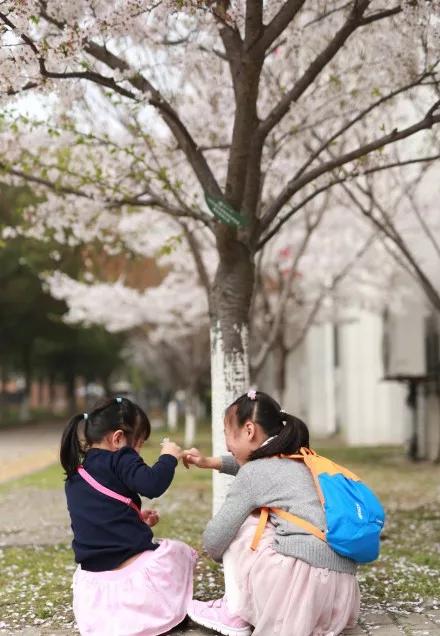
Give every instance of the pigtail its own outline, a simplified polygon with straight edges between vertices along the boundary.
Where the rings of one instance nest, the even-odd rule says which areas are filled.
[[[65,471],[67,479],[71,477],[76,471],[81,461],[83,453],[80,442],[78,432],[78,425],[85,419],[83,414],[79,414],[72,417],[69,421],[62,435],[60,450],[60,461]]]
[[[65,471],[67,479],[74,475],[84,456],[86,449],[101,441],[107,433],[121,429],[125,434],[128,444],[133,448],[139,439],[143,441],[149,438],[151,430],[150,423],[146,414],[140,407],[127,398],[118,397],[114,398],[105,398],[98,401],[89,413],[79,414],[71,418],[63,432],[60,450],[60,461]]]
[[[288,455],[298,453],[301,447],[309,448],[309,432],[305,423],[297,417],[284,412],[280,410],[280,425],[279,430],[269,442],[251,453],[249,460],[253,460],[283,454]]]

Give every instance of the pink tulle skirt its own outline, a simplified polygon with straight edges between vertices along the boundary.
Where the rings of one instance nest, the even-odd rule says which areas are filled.
[[[280,554],[272,548],[274,526],[268,523],[256,552],[249,548],[259,519],[252,514],[243,525],[224,556],[226,588],[226,595],[228,599],[232,587],[234,612],[255,627],[253,636],[335,636],[356,623],[359,614],[360,596],[357,580],[354,575],[332,571],[327,569],[314,567],[301,560]],[[228,586],[227,570],[233,569],[232,585]]]
[[[100,572],[85,571],[78,567],[73,577],[73,607],[76,620],[81,635],[106,636],[156,636],[164,633],[177,625],[185,618],[188,604],[192,597],[193,585],[193,571],[198,554],[190,547],[179,541],[164,539],[157,550],[143,552],[139,557],[122,569]]]

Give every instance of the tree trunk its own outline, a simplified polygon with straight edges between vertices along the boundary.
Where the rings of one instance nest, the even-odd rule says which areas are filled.
[[[244,244],[236,240],[232,240],[230,228],[221,227],[219,231],[218,241],[220,260],[210,299],[211,333],[212,430],[213,455],[218,456],[227,452],[224,437],[224,413],[227,406],[248,389],[249,381],[248,337],[249,325],[249,310],[254,280],[254,265],[249,251]],[[214,470],[213,481],[213,511],[216,512],[222,504],[230,479]],[[229,243],[224,239],[229,234]]]
[[[68,409],[69,417],[73,415],[77,412],[76,387],[75,378],[75,374],[67,372],[65,378],[65,383],[67,398],[67,405]]]
[[[197,409],[196,396],[192,390],[188,389],[186,392],[185,403],[185,416],[184,439],[184,448],[191,448],[194,444],[196,434],[197,416]]]
[[[0,380],[1,384],[0,399],[0,404],[6,404],[7,398],[7,389],[8,377],[8,373],[7,369],[5,365],[3,365],[0,369]]]
[[[101,380],[104,390],[106,396],[110,396],[112,394],[111,387],[111,374],[102,377]],[[87,382],[86,385],[87,387]]]
[[[174,432],[177,430],[178,424],[178,405],[176,400],[173,399],[168,402],[167,409],[167,427],[169,431]]]
[[[52,371],[49,375],[48,382],[49,388],[48,386],[49,396],[49,405],[52,412],[55,410],[56,392],[56,380],[55,375]]]
[[[23,354],[23,360],[24,378],[25,382],[24,391],[22,399],[19,410],[19,422],[25,422],[30,419],[30,407],[29,409],[32,378],[32,366],[31,361],[32,349],[32,345],[30,345],[24,349]]]
[[[279,403],[283,406],[286,387],[286,370],[288,354],[288,351],[284,344],[282,336],[277,341],[273,352],[275,360],[275,396]]]

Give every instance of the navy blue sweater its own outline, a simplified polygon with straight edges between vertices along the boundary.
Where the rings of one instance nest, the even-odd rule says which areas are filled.
[[[151,528],[140,519],[136,511],[125,504],[99,492],[87,483],[78,473],[66,480],[65,489],[74,537],[72,544],[76,560],[84,570],[95,571],[112,570],[129,558],[144,551],[157,549],[158,545],[153,542],[153,534]],[[83,465],[87,472],[101,484],[120,494],[130,498],[140,507],[142,503],[138,494],[152,499],[158,497],[164,493],[172,482],[177,462],[175,457],[167,454],[161,455],[156,463],[150,468],[135,450],[129,447],[125,447],[116,452],[94,448],[90,449],[86,454]]]

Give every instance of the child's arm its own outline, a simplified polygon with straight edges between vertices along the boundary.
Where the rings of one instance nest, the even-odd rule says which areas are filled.
[[[191,448],[191,449],[183,451],[182,460],[186,468],[190,468],[190,464],[196,466],[200,468],[206,468],[216,470],[220,470],[221,466],[221,457],[207,457],[202,454],[199,449],[195,448]]]
[[[162,446],[162,451],[160,456],[156,463],[151,467],[147,465],[135,450],[127,446],[115,453],[115,460],[114,469],[120,480],[132,491],[151,499],[161,496],[168,488],[173,480],[176,466],[181,455],[181,449],[175,444],[171,442],[165,442]]]
[[[247,518],[258,506],[253,491],[247,470],[240,470],[230,488],[222,507],[208,524],[203,535],[203,544],[206,550],[214,560],[220,561],[224,553],[231,543],[242,525]]]
[[[226,455],[219,457],[209,457],[203,456],[198,448],[191,448],[191,449],[183,451],[182,459],[186,468],[190,468],[190,465],[194,465],[200,468],[206,468],[218,470],[223,473],[232,475],[236,475],[240,467],[232,455]]]

